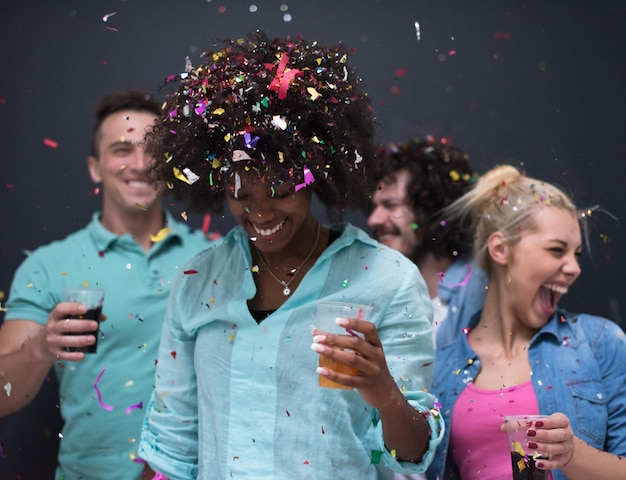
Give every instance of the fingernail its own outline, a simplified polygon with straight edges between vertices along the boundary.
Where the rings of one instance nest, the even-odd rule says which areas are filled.
[[[313,343],[310,348],[314,351],[318,352],[319,353],[323,352],[325,349],[324,345],[322,345],[318,343]]]
[[[527,436],[532,437],[536,436],[536,431],[531,429],[530,428],[527,432]]]
[[[543,469],[544,467],[544,463],[542,462],[537,462],[536,465],[538,468]]]
[[[336,325],[345,326],[349,323],[348,319],[342,317],[337,317],[335,320]]]
[[[535,421],[534,425],[536,426],[534,427],[542,427],[544,426],[544,422],[540,420],[536,421]]]
[[[537,449],[537,444],[534,442],[528,442],[528,448],[533,449]]]
[[[313,337],[313,341],[316,343],[319,343],[324,341],[326,340],[326,336],[324,335],[316,335]]]

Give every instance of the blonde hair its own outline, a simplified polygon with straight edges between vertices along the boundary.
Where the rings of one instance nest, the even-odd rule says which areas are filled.
[[[474,235],[474,254],[477,264],[489,274],[491,267],[488,252],[488,239],[495,232],[501,232],[511,247],[520,240],[522,233],[535,227],[535,214],[539,208],[548,207],[560,208],[569,211],[578,219],[578,211],[569,197],[560,189],[549,183],[523,175],[517,168],[509,165],[498,165],[480,177],[474,187],[447,208],[446,213],[454,217],[470,218]]]

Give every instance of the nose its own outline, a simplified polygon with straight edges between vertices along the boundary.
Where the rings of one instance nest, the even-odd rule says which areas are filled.
[[[385,223],[387,219],[386,209],[379,205],[374,207],[367,220],[367,224],[370,228],[374,228],[381,225]]]
[[[567,275],[571,276],[575,279],[580,275],[581,269],[579,261],[577,255],[573,254],[567,257],[567,261],[563,264],[563,270]]]
[[[273,211],[273,203],[271,198],[266,195],[253,195],[247,203],[246,201],[246,210],[251,220],[259,222],[268,219],[270,219]]]
[[[143,144],[135,144],[134,152],[133,153],[131,162],[129,162],[131,168],[137,171],[145,172],[150,165],[153,159],[152,155],[147,152],[146,151]]]

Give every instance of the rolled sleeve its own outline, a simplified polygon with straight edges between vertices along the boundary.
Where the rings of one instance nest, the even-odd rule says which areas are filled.
[[[186,336],[178,326],[177,320],[169,312],[177,312],[176,302],[170,299],[161,339],[154,389],[145,415],[138,455],[147,462],[153,470],[162,472],[171,480],[195,478],[198,472],[198,409],[197,390],[194,361],[195,338]]]

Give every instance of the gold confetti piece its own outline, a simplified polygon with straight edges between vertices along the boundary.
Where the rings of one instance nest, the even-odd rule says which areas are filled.
[[[157,234],[158,235],[150,235],[150,240],[154,243],[160,242],[160,241],[164,240],[167,236],[172,230],[171,228],[167,227],[165,227],[160,230]]]
[[[318,92],[317,92],[315,88],[311,87],[307,87],[307,91],[310,95],[311,96],[311,100],[315,101],[317,98],[321,96],[322,95]]]

